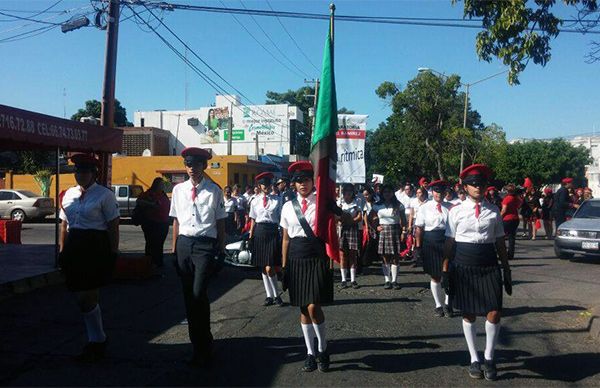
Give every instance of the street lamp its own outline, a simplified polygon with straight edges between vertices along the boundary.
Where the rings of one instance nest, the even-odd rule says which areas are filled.
[[[510,70],[507,69],[470,83],[464,83],[460,82],[460,85],[466,88],[464,103],[463,122],[463,128],[466,129],[467,119],[468,102],[470,87],[477,84],[495,77],[508,72]],[[441,77],[448,78],[445,74],[430,68],[424,67],[420,67],[417,69],[419,73],[429,72],[436,74]],[[461,173],[464,168],[464,140],[461,145],[461,152],[460,169]]]

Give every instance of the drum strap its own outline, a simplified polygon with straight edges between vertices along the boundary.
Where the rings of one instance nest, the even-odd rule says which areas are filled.
[[[301,207],[299,203],[297,198],[293,198],[291,201],[295,212],[298,219],[305,233],[309,239],[312,243],[316,250],[322,258],[327,258],[327,256],[323,242],[315,235],[313,231],[301,210]]]

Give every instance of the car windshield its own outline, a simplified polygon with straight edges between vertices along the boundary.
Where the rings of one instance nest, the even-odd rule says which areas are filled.
[[[580,207],[574,216],[574,218],[600,218],[600,201],[585,201]]]
[[[24,190],[18,190],[17,192],[22,195],[29,198],[39,197],[40,196],[30,191]]]

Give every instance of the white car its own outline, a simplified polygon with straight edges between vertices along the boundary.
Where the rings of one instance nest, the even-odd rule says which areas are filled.
[[[600,256],[600,199],[591,199],[582,203],[580,207],[575,212],[572,219],[561,224],[558,228],[554,242],[554,248],[556,256],[563,259],[569,259],[573,258],[575,254],[581,254],[585,256]]]
[[[0,189],[0,218],[9,218],[13,220],[23,221],[31,219],[42,219],[49,215],[54,214],[54,202],[52,198],[42,197],[36,194],[26,190],[18,190]]]

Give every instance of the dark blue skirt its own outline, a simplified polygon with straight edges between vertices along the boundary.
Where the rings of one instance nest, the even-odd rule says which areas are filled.
[[[269,223],[256,223],[251,246],[252,260],[253,265],[262,268],[268,266],[281,266],[281,241],[277,224]]]
[[[450,284],[453,297],[453,306],[466,315],[484,316],[493,311],[501,311],[503,298],[502,277],[494,244],[478,244],[457,242],[455,258],[451,263],[450,272]]]
[[[302,307],[312,304],[326,305],[333,302],[333,272],[329,267],[329,263],[323,256],[318,254],[312,242],[307,238],[298,237],[290,239],[289,249],[285,274],[288,287],[290,302],[291,306],[297,306]]]
[[[424,272],[428,274],[433,278],[440,278],[442,274],[442,267],[444,256],[444,247],[446,238],[445,235],[445,230],[435,230],[424,232],[422,249],[423,257],[423,266]]]

